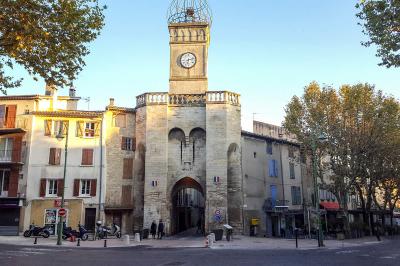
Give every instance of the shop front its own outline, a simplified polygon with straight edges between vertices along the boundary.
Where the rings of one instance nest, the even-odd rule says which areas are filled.
[[[54,199],[46,199],[44,200],[33,200],[32,202],[30,222],[33,224],[40,226],[46,226],[49,228],[51,235],[55,235],[59,218],[58,212],[60,208],[60,200]],[[74,199],[72,200],[65,200],[64,209],[66,210],[66,214],[64,220],[67,226],[71,226],[73,228],[77,228],[77,225],[82,221],[83,205],[83,201],[80,199]]]
[[[20,212],[21,204],[20,199],[16,198],[0,198],[0,236],[14,236],[18,235],[19,231],[20,217]]]

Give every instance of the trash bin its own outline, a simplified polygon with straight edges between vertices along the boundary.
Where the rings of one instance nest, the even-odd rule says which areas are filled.
[[[148,239],[149,235],[149,229],[144,229],[143,232],[143,239]]]
[[[223,231],[224,233],[223,229],[216,229],[218,230],[214,230],[211,232],[215,234],[215,241],[221,241],[223,237]]]

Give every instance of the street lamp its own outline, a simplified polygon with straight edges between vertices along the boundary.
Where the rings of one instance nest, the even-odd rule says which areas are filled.
[[[322,227],[320,210],[319,199],[319,191],[317,181],[317,158],[316,154],[317,146],[317,141],[319,142],[323,142],[327,140],[326,136],[322,134],[318,137],[318,138],[314,136],[312,137],[312,141],[311,145],[313,156],[313,168],[312,166],[313,172],[314,190],[316,210],[317,214],[317,220],[319,229],[318,230],[318,244],[319,248],[324,246],[323,242],[323,238]]]
[[[64,202],[66,174],[67,159],[68,147],[68,140],[69,126],[67,121],[65,125],[63,120],[60,124],[59,131],[56,137],[58,141],[62,141],[65,138],[64,162],[63,183],[62,195],[61,204],[61,208],[64,208]],[[63,216],[59,216],[58,236],[57,241],[57,245],[62,245],[62,241],[63,223]],[[63,132],[65,128],[65,136],[64,136]]]

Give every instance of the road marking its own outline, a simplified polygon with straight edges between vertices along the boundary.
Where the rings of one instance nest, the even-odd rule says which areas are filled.
[[[337,254],[350,254],[358,252],[360,252],[360,250],[347,250],[343,251],[339,251],[335,253]]]
[[[395,259],[395,258],[390,256],[387,256],[383,257],[379,257],[382,259]]]

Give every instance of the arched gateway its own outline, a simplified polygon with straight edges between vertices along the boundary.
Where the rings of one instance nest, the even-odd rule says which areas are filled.
[[[201,225],[203,228],[204,221],[204,217],[205,203],[203,189],[199,183],[193,179],[189,177],[185,177],[177,182],[174,186],[171,193],[172,206],[171,221],[171,228],[172,234],[176,234],[198,226],[199,221],[201,221]]]

